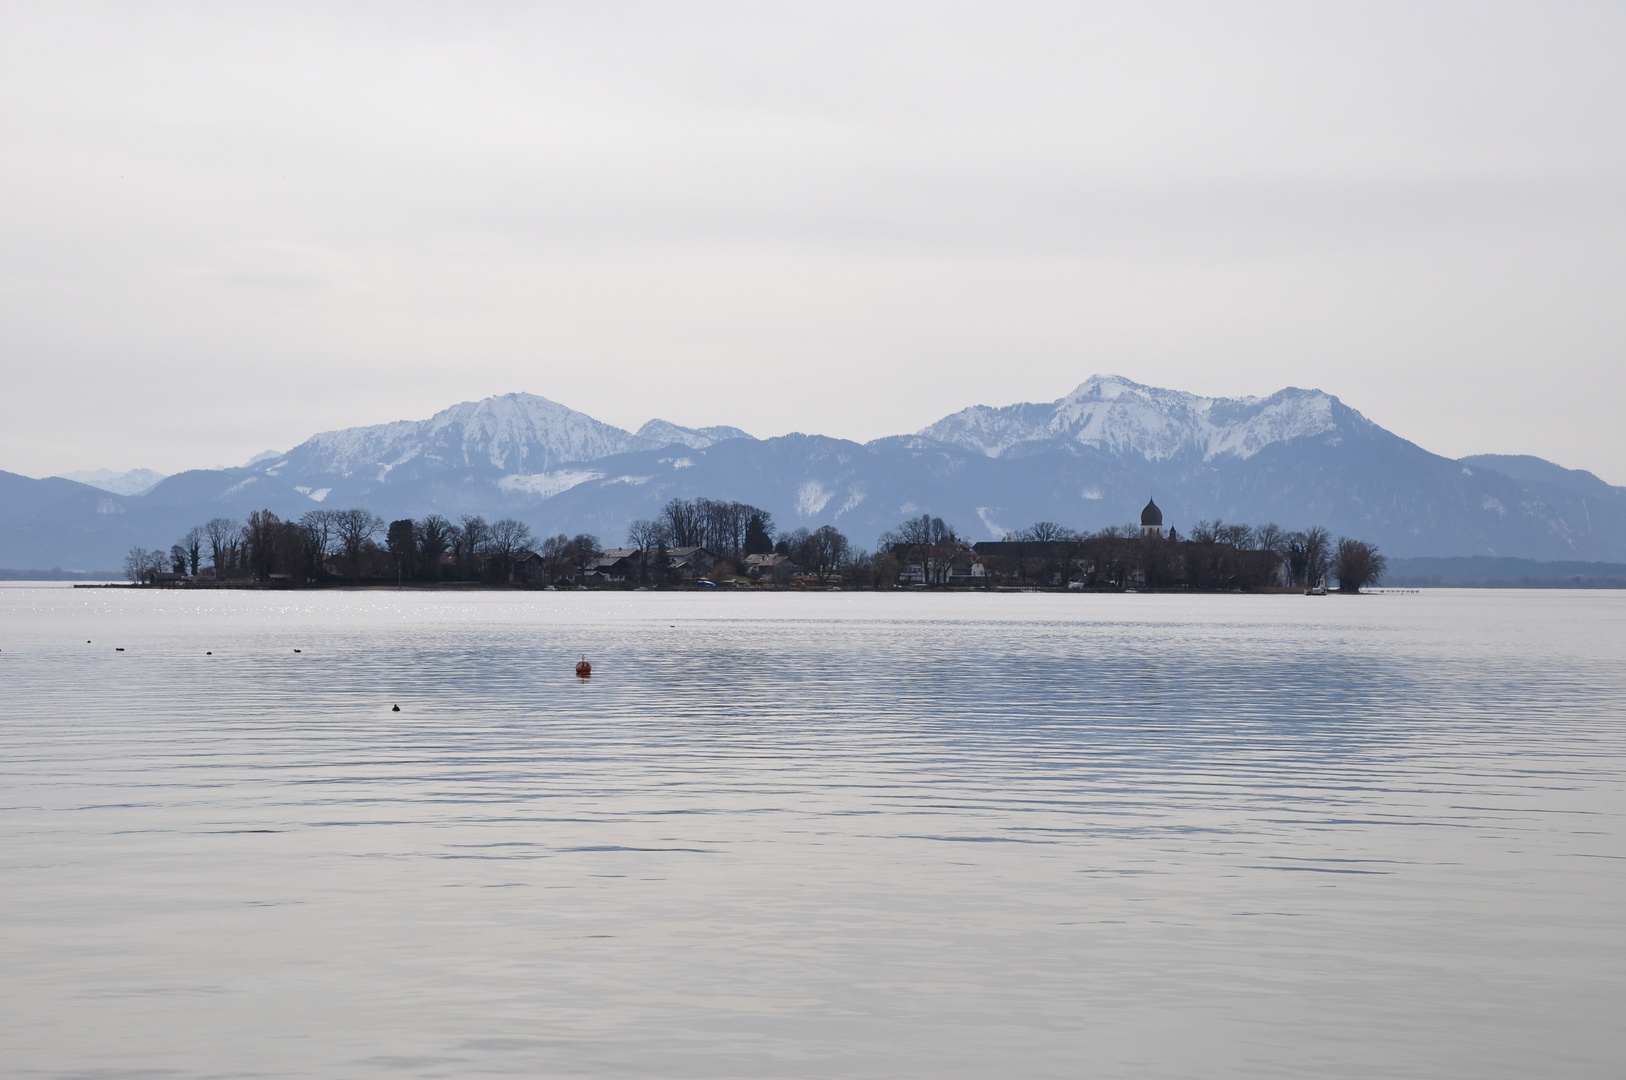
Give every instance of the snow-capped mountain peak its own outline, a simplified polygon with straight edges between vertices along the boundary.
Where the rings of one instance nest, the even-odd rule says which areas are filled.
[[[538,473],[563,462],[592,460],[636,448],[632,434],[545,398],[531,394],[515,393],[454,405],[425,420],[398,422],[320,433],[263,469],[274,476],[285,469],[347,476],[374,472],[380,480],[400,468],[465,468],[506,473]]]
[[[131,496],[143,494],[165,478],[164,474],[145,468],[137,468],[122,472],[107,468],[94,470],[67,472],[58,475],[65,478],[116,494]]]
[[[650,420],[635,434],[548,399],[527,393],[513,393],[454,405],[425,419],[330,431],[319,434],[285,454],[261,462],[255,467],[271,476],[315,475],[365,478],[382,481],[448,470],[465,470],[509,476],[532,476],[546,473],[564,464],[594,461],[617,454],[679,444],[698,449],[727,439],[751,437],[734,427],[687,428],[662,420]]]
[[[694,449],[702,449],[725,440],[743,438],[754,438],[740,428],[723,425],[700,428],[688,428],[660,419],[652,419],[638,429],[637,438],[644,440],[653,448],[679,443]]]
[[[1151,462],[1190,455],[1206,461],[1225,454],[1246,459],[1273,443],[1328,432],[1339,427],[1338,411],[1358,417],[1322,391],[1288,388],[1268,397],[1214,398],[1146,386],[1115,376],[1097,374],[1066,396],[1052,403],[1024,403],[998,408],[975,406],[947,416],[917,434],[998,458],[1060,443],[1074,443],[1106,450],[1118,456],[1137,456]]]

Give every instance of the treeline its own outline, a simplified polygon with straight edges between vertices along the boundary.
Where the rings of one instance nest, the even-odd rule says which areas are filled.
[[[1045,521],[1007,537],[1006,542],[1025,564],[1024,549],[1043,549],[1051,555],[1037,571],[1045,574],[1051,560],[1077,569],[1070,579],[1089,586],[1124,587],[1133,584],[1151,587],[1182,587],[1206,590],[1252,590],[1277,586],[1309,588],[1334,577],[1342,591],[1354,592],[1381,579],[1387,561],[1374,545],[1348,536],[1335,539],[1321,526],[1292,532],[1272,523],[1256,526],[1215,521],[1199,521],[1184,538],[1171,528],[1164,535],[1144,536],[1139,525],[1110,526],[1094,533],[1076,532]]]
[[[523,521],[467,515],[454,522],[440,515],[386,522],[365,509],[315,510],[288,521],[267,510],[251,514],[245,522],[220,517],[191,529],[166,551],[133,548],[126,559],[126,576],[136,582],[182,578],[270,582],[381,581],[571,584],[616,582],[659,585],[704,576],[716,582],[762,580],[758,571],[773,566],[772,580],[866,588],[902,585],[978,587],[1165,588],[1251,590],[1276,586],[1312,587],[1332,577],[1342,591],[1354,592],[1381,579],[1387,560],[1372,544],[1315,527],[1298,531],[1200,520],[1184,538],[1173,529],[1149,533],[1133,524],[1086,532],[1043,521],[993,542],[969,543],[941,518],[921,514],[880,535],[874,552],[854,544],[835,526],[779,531],[770,513],[748,503],[704,499],[671,499],[654,518],[634,521],[623,550],[607,552],[591,533],[537,538]]]
[[[661,580],[665,551],[699,546],[718,558],[711,575],[716,578],[745,574],[749,557],[779,553],[822,584],[840,577],[851,583],[872,563],[868,552],[853,546],[845,535],[829,524],[813,530],[802,528],[779,533],[770,512],[746,503],[699,498],[694,500],[674,499],[667,503],[656,518],[636,520],[628,530],[627,545],[635,551],[640,581]]]
[[[536,546],[530,527],[512,518],[489,522],[480,515],[467,515],[454,522],[440,515],[388,522],[364,509],[309,511],[297,519],[282,519],[269,510],[252,513],[244,523],[223,516],[192,528],[167,551],[132,548],[125,560],[125,577],[134,582],[182,577],[269,582],[282,579],[292,584],[334,580],[507,581],[515,556],[535,546],[561,563],[579,567],[598,558],[599,544],[593,535],[555,536]]]
[[[627,546],[645,553],[663,546],[668,548],[695,547],[703,548],[718,556],[738,562],[748,555],[768,552],[773,549],[775,528],[769,512],[742,502],[699,498],[691,500],[674,499],[666,504],[656,518],[637,520],[629,527]]]

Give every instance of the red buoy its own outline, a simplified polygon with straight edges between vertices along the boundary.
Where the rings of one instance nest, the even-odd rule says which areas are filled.
[[[591,676],[592,669],[591,664],[583,657],[576,666],[575,671],[578,678],[586,679]]]

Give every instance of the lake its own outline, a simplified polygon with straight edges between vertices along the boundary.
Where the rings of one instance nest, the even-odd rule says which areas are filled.
[[[8,1077],[1621,1077],[1626,1054],[1626,592],[1442,591],[1360,597],[1115,595],[286,592],[160,592],[0,586],[0,1054]]]

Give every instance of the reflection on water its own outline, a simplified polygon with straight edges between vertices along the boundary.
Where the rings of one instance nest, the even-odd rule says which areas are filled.
[[[206,595],[0,588],[0,1045],[10,1076],[678,1076],[682,1077],[1619,1076],[1626,1064],[1626,594],[1485,592],[1314,599],[1291,597],[343,593]],[[594,663],[586,683],[571,672],[582,652]]]

